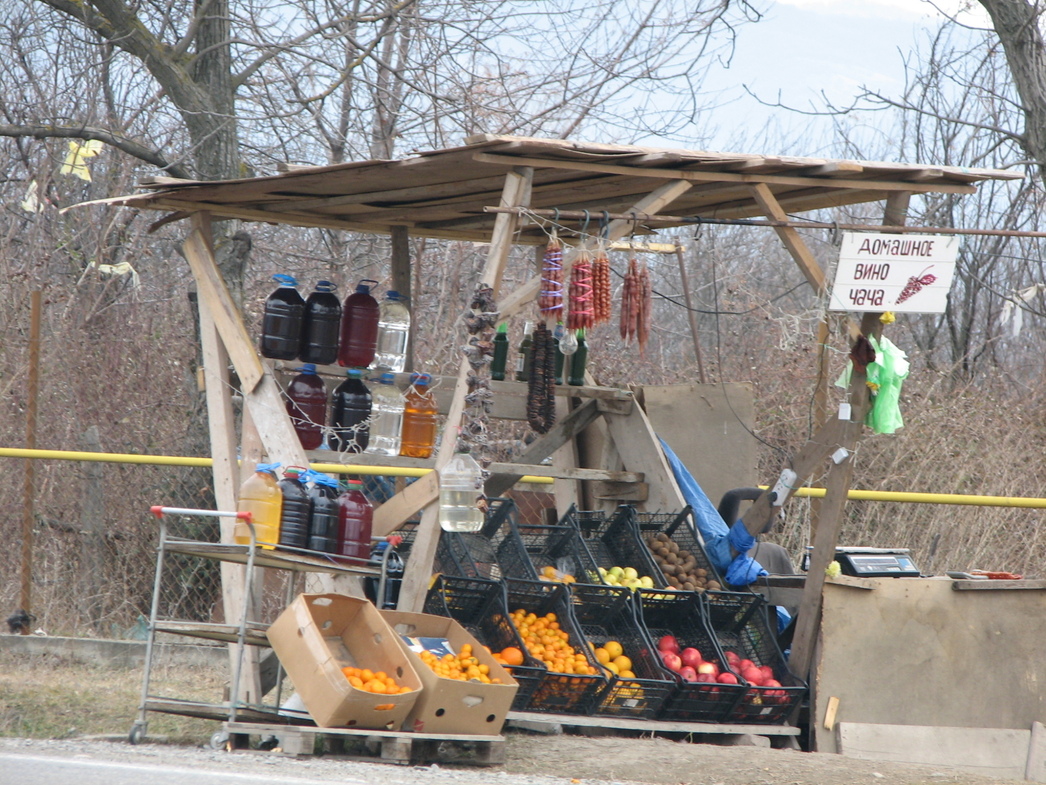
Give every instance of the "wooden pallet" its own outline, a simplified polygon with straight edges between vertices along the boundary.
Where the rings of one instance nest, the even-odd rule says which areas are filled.
[[[505,740],[503,736],[422,733],[350,728],[327,728],[241,722],[225,722],[225,729],[228,734],[231,748],[246,748],[249,736],[275,737],[279,750],[286,755],[301,757],[316,754],[318,740],[322,740],[324,748],[331,754],[346,758],[409,765],[438,762],[487,766],[505,763]]]

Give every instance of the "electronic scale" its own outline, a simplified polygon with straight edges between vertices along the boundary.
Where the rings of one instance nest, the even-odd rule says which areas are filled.
[[[837,547],[835,558],[840,564],[842,574],[855,577],[920,577],[920,571],[914,564],[907,548],[841,547]],[[810,551],[813,546],[808,546],[803,570],[808,569]]]

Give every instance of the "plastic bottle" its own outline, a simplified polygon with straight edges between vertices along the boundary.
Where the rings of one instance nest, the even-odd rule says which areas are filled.
[[[252,521],[257,543],[265,549],[272,550],[279,541],[279,534],[282,500],[282,493],[276,479],[275,471],[279,468],[280,463],[266,464],[258,463],[254,473],[244,481],[239,490],[238,511],[252,512]],[[250,529],[246,523],[237,519],[234,530],[234,543],[250,545]]]
[[[281,285],[270,294],[265,303],[261,328],[260,351],[263,356],[272,359],[293,360],[298,357],[305,309],[305,302],[296,288],[298,283],[291,275],[277,274],[272,277]]]
[[[376,281],[364,279],[357,286],[355,292],[347,297],[344,302],[341,323],[338,362],[341,366],[363,368],[370,366],[374,359],[377,338],[379,311],[378,303],[370,294],[371,287]]]
[[[534,323],[531,320],[525,323],[524,336],[520,344],[516,364],[515,380],[519,382],[525,382],[529,381],[532,362],[532,354]]]
[[[303,362],[317,364],[333,364],[337,361],[342,311],[342,307],[338,298],[334,293],[336,285],[330,281],[320,280],[306,300],[303,320],[299,359]]]
[[[312,503],[309,530],[308,549],[324,553],[336,553],[337,541],[339,526],[338,482],[327,475],[309,469],[302,479],[310,481],[309,497]]]
[[[484,523],[484,512],[477,507],[477,500],[483,493],[483,479],[482,470],[469,453],[456,453],[440,473],[439,479],[440,489],[440,498],[439,521],[442,529],[447,531],[466,532],[480,531]]]
[[[588,349],[584,329],[579,329],[577,335],[577,348],[570,360],[570,371],[568,379],[568,384],[572,386],[583,386],[585,383],[585,374]]]
[[[367,449],[369,438],[369,421],[372,409],[372,395],[362,380],[363,373],[362,369],[351,369],[345,373],[347,377],[334,391],[332,395],[330,425],[332,430],[329,439],[329,444],[332,449],[344,452],[362,453]]]
[[[371,548],[371,540],[373,508],[363,491],[363,482],[357,479],[349,479],[347,483],[347,489],[338,497],[339,513],[339,523],[336,553],[342,556],[366,560],[369,556]]]
[[[501,323],[498,327],[493,340],[493,355],[491,363],[491,378],[494,380],[504,380],[506,376],[506,368],[509,344],[508,339],[506,323]]]
[[[298,467],[288,467],[284,472],[284,476],[278,484],[282,494],[282,503],[279,530],[279,544],[280,548],[301,549],[307,548],[312,504],[308,491],[300,478],[305,469]]]
[[[299,374],[291,381],[286,390],[287,402],[287,410],[302,447],[307,450],[318,449],[323,442],[323,427],[327,417],[327,393],[325,384],[317,374],[313,364],[306,363]]]
[[[384,565],[385,577],[384,590],[379,598],[380,578],[370,577],[365,578],[364,585],[364,595],[380,609],[395,609],[398,601],[404,567],[404,562],[396,548],[400,540],[400,536],[395,535],[376,544],[370,554],[367,565],[380,571]]]
[[[380,455],[398,456],[400,451],[405,402],[404,397],[395,384],[395,374],[391,372],[381,374],[372,390],[373,403],[368,447],[365,452]]]
[[[411,320],[411,314],[404,296],[393,290],[389,290],[379,306],[379,313],[376,349],[373,364],[375,368],[386,369],[398,373],[404,370],[406,363],[407,350]]]
[[[432,455],[437,433],[438,408],[431,386],[431,376],[427,374],[412,374],[411,385],[406,395],[401,438],[400,456],[426,458]]]

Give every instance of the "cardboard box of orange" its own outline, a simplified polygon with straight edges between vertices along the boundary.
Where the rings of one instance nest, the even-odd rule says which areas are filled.
[[[337,594],[301,594],[283,611],[267,632],[270,643],[310,715],[318,726],[399,730],[421,693],[422,683],[394,632],[375,607],[368,600]],[[378,694],[354,687],[341,669],[348,666],[384,672],[401,686],[410,688],[410,692],[398,694]]]
[[[382,616],[398,635],[398,641],[420,677],[425,687],[409,714],[403,729],[417,732],[459,734],[496,735],[500,732],[519,687],[507,670],[496,662],[487,650],[463,627],[451,618],[426,614],[394,611],[381,611]],[[488,666],[488,677],[500,679],[500,684],[487,684],[476,681],[463,681],[437,675],[419,656],[403,638],[445,640],[447,648],[454,654],[460,654],[463,645],[469,645],[479,664]]]

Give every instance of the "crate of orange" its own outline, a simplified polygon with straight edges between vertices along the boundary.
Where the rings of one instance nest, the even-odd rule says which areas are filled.
[[[399,636],[399,644],[406,651],[421,679],[424,689],[407,719],[404,728],[417,732],[457,734],[499,734],[519,687],[510,674],[477,639],[453,619],[442,616],[386,610],[381,614]]]
[[[509,670],[518,687],[512,706],[512,710],[522,710],[529,704],[531,697],[543,682],[547,672],[546,666],[538,659],[529,655],[509,617],[504,586],[501,582],[476,578],[464,578],[440,575],[428,592],[423,610],[427,614],[449,617],[455,620],[492,653],[492,658],[500,665]]]
[[[527,711],[586,715],[591,710],[596,699],[608,685],[610,672],[600,665],[574,617],[567,584],[507,579],[505,585],[510,617],[530,656],[539,659],[548,671],[525,707]]]
[[[607,688],[597,696],[592,707],[592,714],[631,718],[654,719],[678,686],[673,674],[662,666],[655,647],[638,618],[635,595],[629,588],[621,587],[575,584],[570,587],[574,614],[581,629],[599,662],[613,674]]]
[[[372,604],[364,599],[335,594],[304,594],[298,596],[280,615],[267,631],[270,644],[313,720],[321,727],[346,727],[399,730],[421,692],[422,682],[407,656],[397,642],[396,634]]]

